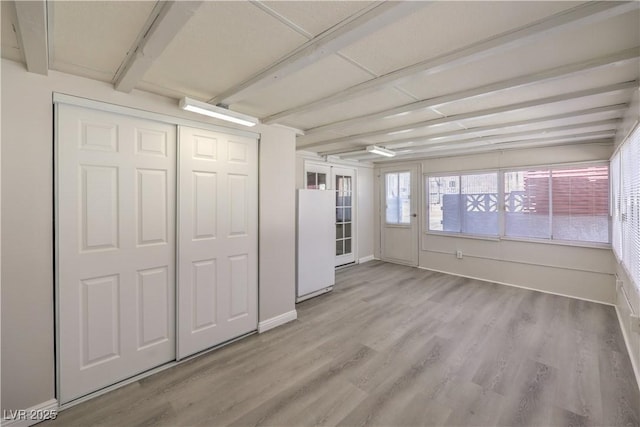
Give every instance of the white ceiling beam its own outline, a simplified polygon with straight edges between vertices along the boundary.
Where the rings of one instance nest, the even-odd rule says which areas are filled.
[[[432,120],[404,125],[386,129],[373,131],[357,134],[306,144],[299,144],[298,148],[302,149],[338,143],[348,142],[352,141],[364,145],[371,143],[361,140],[365,138],[376,137],[384,135],[396,134],[409,132],[458,121],[490,116],[503,113],[546,105],[575,99],[638,88],[638,80],[628,82],[620,83],[553,96],[535,100],[511,104],[484,110],[450,116]],[[394,142],[391,138],[388,142]]]
[[[520,47],[524,45],[560,32],[601,21],[636,9],[640,7],[640,2],[615,2],[599,1],[584,3],[570,9],[532,23],[477,42],[443,55],[414,64],[350,87],[336,93],[309,103],[279,112],[261,119],[262,123],[270,124],[289,116],[341,102],[354,96],[373,91],[386,86],[392,86],[416,75],[428,75],[442,72],[499,53]]]
[[[499,92],[528,86],[560,78],[564,78],[610,66],[616,66],[633,61],[637,61],[640,56],[640,46],[638,46],[608,55],[557,67],[539,72],[478,87],[411,103],[370,114],[360,116],[312,128],[306,130],[304,135],[312,135],[317,133],[342,129],[346,127],[372,121],[424,110],[446,104],[494,94]]]
[[[566,145],[574,145],[588,143],[592,144],[596,143],[600,143],[609,145],[613,144],[614,132],[608,131],[600,131],[598,132],[591,132],[563,137],[554,137],[535,139],[529,139],[492,144],[487,144],[475,147],[459,147],[449,150],[444,149],[430,150],[425,150],[421,152],[401,154],[389,159],[399,160],[410,158],[410,159],[440,157],[446,157],[456,155],[465,155],[493,151],[499,151],[507,149],[519,149],[544,147]],[[377,159],[369,157],[368,160],[384,160],[378,157]],[[363,158],[359,160],[367,160]]]
[[[577,118],[583,116],[599,114],[618,111],[626,111],[629,105],[628,103],[618,104],[568,112],[562,114],[546,116],[536,118],[483,126],[446,132],[423,137],[395,140],[391,143],[377,143],[385,148],[400,151],[426,145],[434,141],[437,141],[445,138],[475,134],[481,132],[512,128],[533,125],[546,122],[573,118]],[[347,148],[318,152],[320,156],[331,155],[348,156],[362,153],[361,149],[355,150],[351,147]],[[590,125],[588,121],[584,126]]]
[[[482,132],[526,126],[552,121],[576,118],[583,116],[619,111],[624,111],[628,108],[628,104],[624,103],[576,111],[555,115],[541,117],[537,118],[476,127],[442,133],[421,138],[407,138],[403,140],[394,140],[393,142],[384,146],[390,149],[412,147],[427,145],[431,142],[450,137],[468,135]],[[585,126],[593,122],[584,122]]]
[[[544,147],[551,146],[601,143],[609,145],[613,144],[614,131],[598,131],[566,136],[553,137],[534,139],[526,139],[493,144],[487,143],[473,147],[457,147],[450,149],[446,149],[442,147],[431,149],[427,149],[417,152],[408,152],[400,153],[392,158],[383,158],[379,156],[371,155],[363,151],[361,156],[355,157],[350,157],[344,160],[373,161],[394,161],[410,159],[413,160],[436,157],[443,157],[468,155],[482,152],[497,151],[508,149],[518,149]]]
[[[30,1],[14,1],[17,19],[17,37],[20,48],[23,53],[26,64],[27,70],[31,72],[44,75],[48,75],[48,43],[47,20],[47,10],[46,1],[42,0],[34,0]]]
[[[461,147],[509,142],[516,138],[529,137],[538,135],[548,138],[572,138],[576,135],[585,134],[579,132],[568,135],[562,135],[552,136],[552,134],[559,132],[576,131],[601,127],[609,127],[609,129],[600,129],[596,131],[592,130],[588,133],[597,132],[616,132],[616,126],[620,123],[620,119],[609,119],[586,123],[582,123],[538,129],[531,129],[518,132],[498,133],[490,135],[480,135],[467,138],[450,141],[435,141],[417,146],[405,147],[392,151],[401,152],[406,151],[407,153],[420,153],[437,148],[444,147],[450,148]],[[340,158],[348,158],[361,156],[362,152],[356,152],[340,154]],[[327,153],[318,153],[321,155],[327,155]],[[389,150],[389,146],[383,146]]]
[[[344,20],[305,43],[273,64],[259,72],[243,82],[229,89],[208,101],[212,104],[231,104],[245,99],[257,91],[282,79],[348,46],[387,25],[412,13],[430,3],[417,1],[402,1],[400,2],[376,2]]]
[[[116,90],[128,93],[141,81],[148,70],[173,39],[195,13],[202,1],[158,1],[143,28],[114,77],[114,85]]]

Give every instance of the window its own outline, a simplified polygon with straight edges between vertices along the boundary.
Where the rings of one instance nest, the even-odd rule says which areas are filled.
[[[611,212],[612,220],[613,248],[617,258],[625,268],[638,289],[640,289],[640,127],[637,127],[633,133],[624,142],[611,160],[612,195]]]
[[[428,230],[472,235],[546,239],[581,242],[609,243],[609,186],[608,165],[600,164],[585,166],[538,168],[503,171],[501,189],[498,188],[498,173],[466,174],[446,176],[428,177]],[[500,219],[504,222],[504,231],[500,233]]]
[[[335,179],[336,197],[336,256],[352,253],[352,176],[336,175]]]
[[[429,230],[480,235],[498,235],[498,192],[497,173],[490,173],[432,177],[428,178],[429,222]]]
[[[552,238],[562,240],[605,243],[609,243],[609,219],[608,215],[609,207],[609,193],[608,166],[603,165],[590,167],[557,169],[552,171],[551,178],[552,200]]]
[[[323,190],[327,189],[326,181],[327,179],[327,174],[318,172],[306,172],[306,189],[318,189]]]
[[[410,172],[393,172],[385,174],[386,211],[386,223],[391,224],[406,225],[410,224]]]
[[[551,238],[550,205],[550,180],[551,174],[550,170],[533,170],[504,172],[504,189],[505,211],[504,217],[505,225],[505,236],[531,238]]]

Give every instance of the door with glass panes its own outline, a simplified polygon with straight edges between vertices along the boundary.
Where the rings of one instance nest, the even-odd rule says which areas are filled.
[[[331,179],[332,183],[332,187],[336,194],[336,266],[339,266],[355,262],[356,241],[355,236],[356,229],[355,224],[355,176],[355,170],[347,168],[332,167]]]
[[[416,266],[418,262],[418,214],[417,179],[418,171],[417,166],[405,166],[403,167],[393,167],[381,169],[380,174],[381,204],[381,258],[386,261]]]

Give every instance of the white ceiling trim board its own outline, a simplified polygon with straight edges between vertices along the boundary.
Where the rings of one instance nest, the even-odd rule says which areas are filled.
[[[506,105],[485,110],[470,112],[422,122],[409,124],[381,130],[366,132],[328,140],[320,141],[309,144],[299,144],[301,149],[351,141],[367,146],[369,142],[360,141],[361,139],[371,137],[404,133],[462,120],[491,116],[497,114],[529,108],[596,95],[633,89],[638,88],[638,81],[634,80],[628,82],[620,83],[553,96],[535,100]]]
[[[257,91],[269,85],[280,81],[284,78],[350,45],[356,41],[403,17],[408,15],[425,6],[429,2],[407,1],[401,2],[377,2],[353,15],[315,37],[265,69],[259,72],[245,81],[227,90],[207,102],[214,104],[224,103],[229,105],[247,98]]]
[[[522,46],[533,41],[553,35],[560,32],[601,21],[636,9],[640,6],[640,2],[605,2],[588,2],[538,21],[472,44],[443,55],[414,64],[350,87],[332,95],[262,118],[261,121],[266,124],[273,123],[285,117],[341,102],[356,95],[376,90],[383,86],[391,86],[401,81],[417,74],[434,74],[502,52]]]
[[[47,8],[46,1],[40,0],[35,1],[14,1],[17,19],[17,38],[20,48],[23,53],[26,64],[27,70],[31,72],[44,75],[48,75],[48,65],[49,61],[48,46],[48,28]]]
[[[521,127],[541,123],[589,115],[618,111],[625,111],[629,105],[624,103],[607,106],[569,112],[567,113],[511,122],[507,122],[499,124],[473,127],[465,129],[461,131],[457,130],[438,134],[430,135],[426,137],[408,138],[401,140],[395,140],[391,143],[386,144],[385,147],[393,149],[398,148],[414,147],[427,144],[431,141],[436,141],[447,137],[468,135],[481,132],[504,129],[514,127]],[[339,154],[339,152],[323,153],[324,154]]]
[[[313,35],[305,30],[301,27],[292,21],[273,9],[263,3],[263,1],[249,0],[249,3],[258,8],[289,27],[295,31],[299,34],[308,39],[313,38]]]
[[[129,93],[142,79],[153,63],[162,53],[193,15],[203,1],[169,1],[167,2],[158,2],[154,8],[149,18],[116,74],[114,81],[115,90]]]
[[[547,138],[573,138],[585,133],[577,133],[570,135],[561,135],[553,137],[549,134],[571,130],[577,130],[602,126],[610,126],[610,129],[603,129],[596,131],[590,131],[589,134],[593,132],[600,132],[615,133],[616,127],[621,119],[610,119],[591,122],[553,127],[500,134],[482,135],[458,140],[442,141],[437,141],[395,149],[396,154],[406,151],[408,155],[432,150],[437,147],[453,147],[458,146],[465,147],[475,145],[482,145],[508,142],[512,141],[499,141],[505,139],[509,140],[518,137],[541,135]],[[363,150],[340,154],[339,158],[352,158],[363,156]],[[390,146],[384,145],[385,148],[390,149]]]
[[[485,96],[503,91],[527,86],[548,81],[554,79],[567,77],[599,69],[605,67],[626,63],[640,58],[640,46],[617,52],[613,54],[578,62],[549,69],[539,72],[502,81],[454,93],[444,95],[392,108],[382,111],[311,128],[304,131],[307,136],[327,131],[339,129],[356,124],[363,123],[396,115],[428,109],[437,111],[434,107],[449,103],[481,96]]]
[[[451,150],[426,150],[423,152],[400,154],[393,158],[393,160],[409,159],[414,160],[437,157],[448,157],[496,151],[561,146],[599,143],[609,145],[613,145],[613,139],[612,132],[595,132],[564,138],[548,138],[532,140],[513,141],[504,143],[489,144],[473,148],[458,148]],[[387,159],[364,157],[359,161],[367,161],[374,160],[383,161]]]

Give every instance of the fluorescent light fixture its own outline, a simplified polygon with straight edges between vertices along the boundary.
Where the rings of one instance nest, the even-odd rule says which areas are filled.
[[[179,107],[184,110],[231,122],[242,125],[252,127],[260,122],[257,118],[206,103],[195,100],[188,97],[185,97],[180,100]]]
[[[371,145],[366,147],[366,150],[368,153],[375,154],[387,157],[393,157],[397,154],[395,152],[375,145]]]

